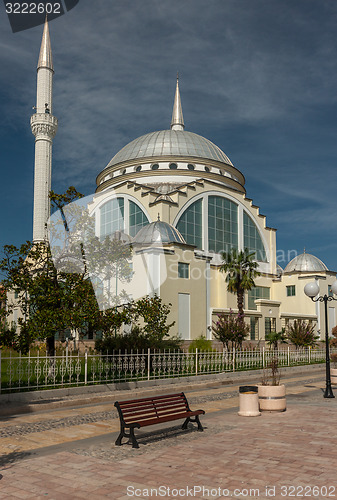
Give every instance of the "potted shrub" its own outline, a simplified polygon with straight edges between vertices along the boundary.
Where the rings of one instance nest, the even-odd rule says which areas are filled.
[[[277,411],[281,412],[286,410],[286,397],[285,385],[280,383],[280,373],[278,364],[278,357],[272,357],[265,370],[263,375],[262,384],[258,386],[259,406],[261,411]]]

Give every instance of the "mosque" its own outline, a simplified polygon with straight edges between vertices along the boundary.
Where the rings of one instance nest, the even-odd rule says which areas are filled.
[[[219,313],[237,312],[236,296],[228,292],[224,274],[220,272],[221,259],[220,252],[235,248],[239,250],[246,248],[255,253],[261,275],[256,281],[256,287],[245,294],[245,317],[250,326],[250,338],[252,342],[264,339],[266,333],[281,330],[299,319],[313,323],[323,340],[324,334],[324,304],[312,301],[303,293],[304,285],[315,280],[320,288],[320,294],[332,295],[331,288],[337,274],[329,270],[318,257],[306,253],[296,256],[283,270],[277,263],[276,230],[267,225],[266,218],[246,194],[245,177],[223,151],[209,140],[185,129],[178,78],[177,80],[171,125],[169,129],[146,134],[132,141],[115,154],[108,164],[97,176],[95,194],[88,208],[90,213],[95,216],[96,232],[99,237],[111,236],[123,239],[127,243],[131,241],[135,257],[134,266],[142,259],[152,271],[151,278],[137,281],[142,290],[137,295],[157,293],[165,303],[172,303],[170,318],[175,324],[170,331],[187,341],[203,335],[212,340],[212,322]],[[45,226],[50,213],[48,195],[51,185],[52,140],[57,130],[57,119],[53,116],[52,85],[54,71],[47,20],[44,29],[37,71],[37,99],[36,110],[31,119],[32,131],[36,138],[35,155],[34,218],[33,241],[45,241]],[[329,303],[329,330],[336,325],[336,302]]]

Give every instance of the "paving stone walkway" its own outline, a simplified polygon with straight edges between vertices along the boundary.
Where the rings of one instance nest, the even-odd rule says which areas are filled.
[[[207,411],[202,420],[205,429],[203,433],[197,432],[193,427],[183,432],[178,425],[139,432],[140,449],[136,450],[127,445],[120,447],[114,445],[118,428],[118,420],[107,419],[109,412],[107,407],[67,409],[59,412],[15,416],[1,420],[1,432],[33,424],[42,425],[52,418],[54,429],[35,428],[35,432],[0,436],[0,443],[3,453],[0,463],[0,499],[75,499],[79,498],[123,500],[130,498],[146,499],[151,498],[186,498],[209,499],[232,498],[337,498],[337,399],[323,399],[324,378],[294,377],[287,381],[287,411],[283,413],[263,413],[261,417],[238,417],[237,387],[207,389],[187,394],[193,408],[200,407]],[[79,418],[84,418],[83,423],[75,420]]]

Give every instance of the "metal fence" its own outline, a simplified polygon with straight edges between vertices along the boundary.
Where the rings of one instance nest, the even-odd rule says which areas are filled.
[[[0,352],[0,393],[95,384],[114,383],[143,380],[174,378],[204,374],[211,374],[234,371],[259,369],[267,367],[271,359],[277,355],[279,367],[325,362],[325,349],[303,349],[294,351],[289,349],[276,351],[270,349],[254,350],[212,351],[202,352],[197,350],[192,353],[173,351],[147,351],[123,353],[119,352],[104,355],[98,354],[79,353],[75,355],[67,352],[53,357],[42,356],[22,355],[10,351],[7,355]]]

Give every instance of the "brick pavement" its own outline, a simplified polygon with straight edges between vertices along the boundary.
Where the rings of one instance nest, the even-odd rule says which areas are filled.
[[[80,498],[119,500],[133,498],[194,498],[203,499],[236,498],[320,498],[337,498],[337,462],[336,455],[337,435],[336,420],[337,400],[324,400],[318,383],[294,386],[288,393],[287,399],[288,409],[283,413],[263,413],[261,417],[247,418],[237,416],[237,398],[228,399],[223,406],[218,400],[199,406],[209,410],[202,419],[205,429],[204,433],[193,432],[181,433],[176,425],[163,440],[148,436],[140,440],[140,450],[135,450],[128,446],[118,447],[113,446],[115,434],[98,435],[97,440],[77,441],[69,442],[66,449],[37,453],[22,459],[29,450],[17,449],[6,455],[0,470],[0,499],[37,499],[44,498],[65,500]]]

